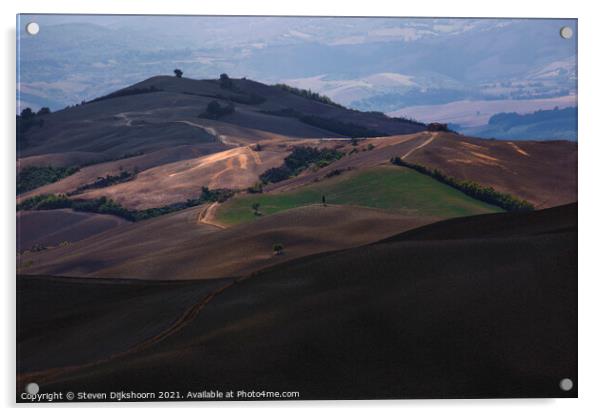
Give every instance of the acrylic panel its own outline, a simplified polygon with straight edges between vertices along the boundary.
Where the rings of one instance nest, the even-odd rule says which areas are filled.
[[[16,196],[17,246],[17,402],[494,398],[577,397],[577,19],[268,17],[264,16],[24,15],[17,16]]]

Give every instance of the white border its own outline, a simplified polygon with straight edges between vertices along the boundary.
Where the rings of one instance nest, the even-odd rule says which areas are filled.
[[[602,114],[600,79],[602,72],[599,42],[602,38],[602,25],[594,2],[560,1],[531,2],[512,0],[492,2],[463,0],[445,1],[422,0],[410,2],[375,0],[361,2],[306,0],[293,2],[254,0],[250,1],[238,0],[203,2],[176,0],[100,0],[83,2],[75,0],[24,0],[19,3],[2,2],[1,9],[3,44],[1,103],[4,129],[2,155],[2,229],[3,303],[2,377],[0,381],[1,404],[14,408],[14,350],[15,330],[14,307],[15,217],[14,212],[15,132],[15,14],[20,13],[102,13],[125,14],[208,14],[394,16],[481,17],[524,17],[579,18],[579,218],[581,226],[579,232],[579,323],[579,399],[547,400],[450,400],[422,401],[226,403],[128,404],[140,411],[163,415],[170,408],[181,410],[190,406],[195,414],[224,409],[230,414],[263,415],[268,412],[299,414],[331,412],[340,409],[347,414],[418,412],[422,414],[474,415],[505,415],[515,412],[546,415],[601,414],[600,397],[601,358],[602,350],[599,319],[601,315],[602,275],[599,262],[602,230],[600,226],[602,207],[600,166],[602,157]],[[85,405],[85,412],[117,412],[128,412],[114,404],[104,405]],[[43,412],[61,413],[77,410],[75,406],[44,405]]]

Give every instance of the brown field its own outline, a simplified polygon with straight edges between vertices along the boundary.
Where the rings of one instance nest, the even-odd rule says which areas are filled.
[[[238,190],[243,190],[257,183],[261,174],[271,168],[280,166],[285,158],[292,150],[293,144],[288,140],[275,137],[270,140],[260,142],[262,151],[256,151],[256,144],[232,147],[228,150],[160,165],[144,170],[134,180],[104,188],[90,190],[78,195],[79,198],[90,199],[106,196],[131,209],[142,209],[162,206],[198,197],[203,186],[213,189],[224,188]],[[298,139],[295,144],[308,146],[327,147],[345,146],[342,141],[324,141],[313,139]],[[41,188],[37,191],[40,193],[59,186],[61,182]]]
[[[118,202],[127,208],[140,209],[162,206],[198,197],[203,186],[213,189],[219,188],[238,189],[244,189],[256,183],[260,174],[272,167],[280,165],[288,152],[281,149],[255,151],[249,145],[191,159],[184,160],[155,167],[142,172],[133,180],[109,187],[87,191],[82,194],[81,198],[96,198],[102,196],[106,196]]]
[[[136,167],[142,172],[132,181],[86,192],[78,196],[82,198],[110,197],[129,208],[140,209],[161,206],[198,196],[201,187],[243,189],[254,184],[265,170],[280,165],[295,144],[319,147],[335,147],[348,155],[320,170],[307,170],[294,178],[264,187],[267,192],[287,191],[322,179],[335,170],[341,171],[362,169],[389,164],[392,157],[399,156],[410,162],[436,169],[457,179],[470,180],[529,201],[539,209],[577,201],[577,143],[564,141],[541,142],[531,141],[502,141],[478,139],[447,133],[424,133],[361,140],[356,147],[347,140],[298,139],[293,143],[285,137],[267,134],[261,143],[264,149],[259,152],[254,150],[255,143],[243,146],[240,137],[230,136],[220,138],[228,140],[229,149],[214,153],[220,144],[182,146],[116,161],[88,166],[79,172],[56,183],[50,184],[20,195],[17,200],[44,193],[65,193],[107,174],[117,175],[121,169],[132,171]]]
[[[374,138],[360,141],[357,153],[345,157],[317,171],[307,171],[297,177],[267,186],[267,191],[286,191],[322,179],[334,170],[361,169],[389,163],[391,158],[398,156],[409,162],[440,170],[444,173],[457,179],[474,181],[484,186],[491,186],[497,191],[507,193],[531,202],[538,208],[545,208],[577,201],[577,143],[567,141],[552,141],[548,142],[534,141],[507,141],[487,140],[440,132],[433,133],[425,132],[411,135]],[[354,147],[345,141],[343,150],[348,152]],[[373,150],[367,150],[370,143],[374,146]]]
[[[17,196],[17,204],[24,199],[37,195],[44,194],[55,194],[66,193],[74,191],[80,186],[95,182],[100,177],[104,177],[108,175],[118,176],[122,170],[132,173],[136,170],[143,171],[159,166],[177,161],[196,158],[204,155],[213,153],[218,149],[224,149],[226,146],[217,146],[213,144],[208,145],[183,145],[144,154],[123,159],[95,164],[81,168],[78,172],[57,182],[46,185],[21,194]],[[39,163],[34,166],[46,166],[46,164]],[[78,194],[78,198],[84,196]]]
[[[566,141],[502,141],[473,138],[447,133],[439,133],[432,142],[409,155],[405,160],[439,170],[448,175],[460,179],[474,181],[485,186],[490,186],[501,192],[509,193],[533,203],[536,208],[545,208],[569,203],[577,201],[577,143]]]
[[[17,161],[17,171],[32,166],[36,167],[43,166],[63,167],[72,166],[79,166],[88,164],[99,163],[103,161],[104,157],[94,152],[80,152],[76,151],[72,152],[66,151],[67,152],[45,154],[21,157]]]
[[[45,247],[53,247],[63,243],[73,243],[122,225],[129,224],[126,220],[111,215],[77,212],[67,209],[45,211],[22,211],[17,213],[17,251],[21,252],[29,249],[36,244]]]
[[[408,217],[374,209],[355,207],[317,205],[299,208],[261,218],[253,222],[222,230],[214,226],[199,222],[199,215],[204,211],[204,207],[197,207],[138,223],[128,225],[69,246],[38,253],[29,253],[21,257],[21,264],[28,264],[19,272],[30,274],[47,274],[83,277],[116,277],[146,279],[198,279],[239,276],[291,259],[315,253],[342,249],[372,242],[436,220],[428,217]],[[285,248],[285,255],[274,256],[272,248],[275,243],[282,243]]]

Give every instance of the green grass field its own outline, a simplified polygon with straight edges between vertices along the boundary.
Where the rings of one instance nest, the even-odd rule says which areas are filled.
[[[257,218],[252,209],[253,203],[260,203],[259,212],[264,216],[301,206],[321,203],[322,195],[324,195],[328,204],[351,205],[384,209],[408,215],[434,216],[444,218],[499,212],[504,210],[474,199],[427,176],[406,168],[389,166],[357,172],[350,172],[287,192],[268,194],[249,194],[233,198],[222,205],[217,212],[217,220],[225,224],[232,225],[253,220]]]

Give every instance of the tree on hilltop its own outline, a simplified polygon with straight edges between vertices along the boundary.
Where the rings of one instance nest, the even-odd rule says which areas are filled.
[[[220,76],[219,80],[220,82],[220,86],[223,88],[228,89],[232,88],[233,84],[232,80],[229,77],[226,73],[221,73]]]

